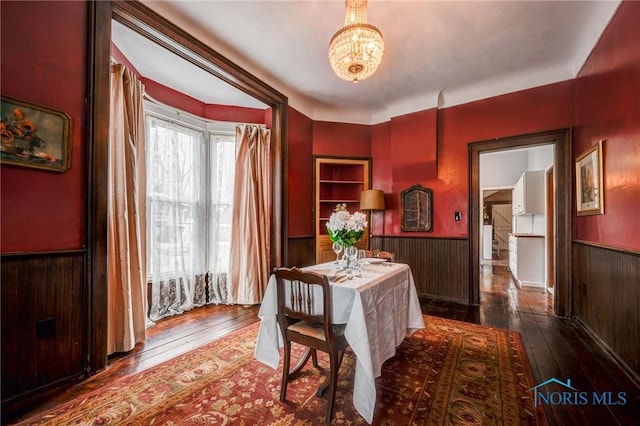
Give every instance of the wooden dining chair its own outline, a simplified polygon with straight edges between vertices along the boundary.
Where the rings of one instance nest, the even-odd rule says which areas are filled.
[[[387,259],[391,262],[393,262],[394,258],[394,253],[377,249],[374,249],[376,250],[366,252],[366,257],[380,258]]]
[[[332,417],[337,383],[338,371],[346,348],[348,344],[344,336],[345,324],[339,325],[333,324],[332,317],[332,308],[331,287],[326,276],[312,272],[303,272],[297,268],[275,268],[274,273],[277,286],[277,318],[284,343],[284,354],[280,401],[285,402],[286,396],[287,384],[292,378],[306,363],[311,355],[313,359],[313,365],[318,368],[316,349],[328,353],[330,367],[327,378],[317,391],[317,396],[321,396],[328,390],[327,399],[326,422],[330,423]],[[305,353],[295,367],[290,372],[291,348],[291,342],[296,342],[307,347]]]

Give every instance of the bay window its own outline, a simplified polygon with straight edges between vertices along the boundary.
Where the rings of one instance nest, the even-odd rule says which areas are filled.
[[[176,314],[207,303],[220,303],[225,301],[230,245],[233,192],[236,146],[233,128],[230,124],[205,122],[184,114],[174,114],[148,109],[146,117],[147,162],[147,248],[148,280],[151,286],[150,319],[154,320],[170,315]]]

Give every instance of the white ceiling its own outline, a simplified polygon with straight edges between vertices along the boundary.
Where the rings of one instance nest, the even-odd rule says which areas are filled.
[[[344,2],[307,0],[289,1],[165,1],[145,0],[146,5],[288,96],[290,105],[315,120],[376,124],[395,116],[429,108],[450,106],[524,89],[575,78],[620,3],[616,1],[422,1],[370,0],[368,8],[369,23],[381,29],[385,42],[385,53],[378,71],[369,79],[355,84],[341,80],[334,75],[327,58],[329,40],[344,22]],[[161,49],[157,51],[114,30],[114,41],[144,76],[179,90],[206,103],[229,103],[253,106],[246,98],[218,97],[222,89],[216,88],[207,75],[194,76],[175,60],[166,58]]]

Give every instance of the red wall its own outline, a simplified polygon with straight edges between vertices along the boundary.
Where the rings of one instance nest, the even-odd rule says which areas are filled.
[[[434,190],[434,232],[425,236],[467,237],[468,224],[468,143],[576,125],[573,150],[575,156],[600,139],[605,139],[605,215],[575,218],[575,235],[577,239],[630,249],[640,249],[639,222],[633,209],[640,198],[639,180],[640,154],[639,61],[636,42],[639,38],[640,3],[624,1],[577,79],[448,108],[437,111],[437,175],[425,178],[420,172],[394,180],[394,173],[406,158],[394,157],[391,122],[371,126],[313,121],[291,109],[289,121],[289,231],[291,236],[312,235],[312,155],[373,157],[373,187],[386,191],[385,235],[399,235],[399,192],[411,183],[420,183]],[[12,2],[2,1],[1,27],[2,93],[46,105],[69,113],[73,120],[73,143],[70,169],[62,174],[4,165],[0,170],[2,199],[0,220],[2,252],[55,250],[80,248],[84,245],[85,161],[84,141],[87,33],[87,4],[83,2]],[[418,140],[406,137],[402,150],[422,149]],[[380,235],[382,214],[375,214],[373,233]],[[262,123],[270,116],[269,110],[258,110]],[[455,223],[453,213],[460,210],[464,220]],[[417,114],[433,114],[428,110]]]
[[[382,190],[385,195],[385,210],[381,212],[375,211],[371,213],[371,226],[370,230],[372,235],[376,235],[391,234],[391,232],[383,229],[387,223],[387,216],[389,216],[389,230],[391,228],[394,211],[399,211],[400,207],[399,194],[394,196],[393,166],[393,162],[388,160],[392,157],[391,138],[391,125],[390,121],[373,126],[371,134],[372,174],[372,188]]]
[[[0,219],[2,252],[31,252],[82,248],[84,244],[85,208],[85,113],[88,25],[88,4],[84,2],[13,2],[1,1],[1,70],[2,94],[41,104],[67,113],[72,117],[73,137],[70,169],[62,173],[2,165],[0,172],[2,198]]]
[[[638,209],[640,201],[640,58],[638,42],[640,38],[640,2],[624,1],[620,7],[581,71],[576,82],[576,128],[573,148],[575,157],[600,140],[604,140],[603,173],[605,215],[575,217],[575,239],[633,250],[640,250],[640,223]]]
[[[388,130],[394,122],[375,125],[372,133],[373,175],[373,184],[386,192],[385,235],[429,236],[438,237],[468,237],[468,200],[469,196],[468,155],[468,145],[474,142],[547,130],[570,127],[573,123],[573,81],[568,81],[482,100],[437,111],[427,110],[427,114],[437,114],[437,129],[431,129],[434,138],[437,132],[437,176],[425,179],[425,170],[430,170],[427,164],[423,170],[407,171],[401,180],[394,179],[394,168],[404,165],[405,157],[397,158],[393,152],[397,146],[419,152],[424,149],[422,139],[407,137],[400,141],[392,140],[393,132]],[[405,233],[400,230],[400,192],[417,183],[433,190],[433,233]],[[455,211],[462,211],[462,221],[454,221]],[[428,115],[422,119],[429,120]]]
[[[195,115],[199,117],[205,117],[206,109],[207,105],[200,101],[163,85],[152,80],[142,77],[139,74],[138,77],[143,83],[147,94],[157,101],[163,104],[168,105]]]
[[[312,120],[291,107],[288,110],[288,137],[287,156],[288,178],[288,237],[314,236],[313,206],[314,180],[313,182],[314,168],[312,153],[313,146],[312,139]]]
[[[392,173],[394,181],[399,182],[422,180],[435,178],[437,174],[437,109],[429,109],[392,118],[390,122],[390,140],[391,148],[389,152],[390,156],[393,160]]]
[[[222,121],[248,123],[267,124],[267,112],[269,117],[269,125],[270,121],[271,108],[264,109],[212,104],[206,104],[196,99],[142,76],[125,55],[113,44],[111,46],[111,54],[115,60],[124,65],[137,75],[145,85],[145,90],[151,97],[159,102],[207,119]]]
[[[198,100],[147,78],[140,78],[145,86],[145,90],[151,97],[159,102],[207,119],[230,122],[265,124],[265,110],[263,109],[211,104],[206,104]]]
[[[354,157],[368,158],[371,154],[371,126],[367,125],[350,124],[320,121],[313,121],[312,126],[313,155],[320,156],[331,156]]]
[[[439,110],[431,109],[394,118],[390,121],[372,126],[316,121],[312,121],[312,153],[307,145],[297,146],[303,138],[293,143],[290,139],[289,166],[289,229],[295,231],[291,236],[307,235],[306,230],[313,232],[311,215],[313,200],[308,191],[313,188],[311,155],[316,155],[372,158],[372,187],[385,191],[385,212],[374,212],[371,229],[374,235],[426,237],[468,237],[468,199],[469,195],[468,158],[468,145],[473,142],[573,126],[574,81],[567,81]],[[433,190],[433,233],[406,233],[401,230],[400,192],[415,184],[420,184]],[[307,135],[309,119],[290,109],[289,127],[290,135]],[[462,211],[462,221],[454,221],[455,211]],[[303,169],[301,164],[308,164],[309,170]],[[309,185],[306,191],[300,185]]]
[[[371,126],[319,121],[314,121],[290,107],[288,111],[288,144],[287,148],[288,184],[288,233],[289,237],[313,236],[315,231],[313,218],[314,170],[313,156],[332,156],[370,158],[371,154]]]
[[[84,247],[85,225],[85,118],[88,24],[88,3],[63,1],[23,2],[1,1],[1,70],[2,94],[41,104],[68,113],[73,120],[71,163],[70,169],[65,174],[3,165],[0,171],[2,200],[0,205],[1,249],[2,253],[75,249]],[[146,79],[147,90],[153,97],[210,119],[258,123],[270,122],[270,109],[239,108],[207,105]]]

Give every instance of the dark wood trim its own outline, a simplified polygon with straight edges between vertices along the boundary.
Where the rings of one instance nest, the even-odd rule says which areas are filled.
[[[140,2],[127,0],[123,1],[116,0],[112,2],[113,8],[113,19],[177,55],[182,58],[216,77],[272,107],[287,100],[286,96],[281,93],[222,55],[210,46],[202,42],[169,20],[160,15]]]
[[[419,235],[405,235],[373,234],[370,236],[373,238],[383,238],[404,239],[402,238],[411,239],[424,239],[439,240],[437,239],[446,240],[468,240],[468,237],[464,236],[431,236],[426,232],[422,236],[420,232]]]
[[[347,156],[325,155],[313,155],[312,158],[312,163],[315,164],[315,160],[319,158],[322,159],[327,159],[348,160],[354,160],[367,161],[371,162],[371,157],[361,156]]]
[[[289,255],[287,240],[288,236],[287,226],[288,220],[288,98],[283,96],[272,103],[272,140],[274,144],[273,155],[273,180],[274,184],[272,206],[272,226],[271,269],[277,265],[284,264],[288,261]]]
[[[469,223],[469,271],[469,304],[480,304],[480,299],[480,226],[478,222],[480,217],[480,204],[479,200],[481,188],[479,180],[481,147],[472,143],[469,147],[469,215],[468,223]],[[492,142],[486,142],[487,144]]]
[[[21,257],[25,258],[36,257],[40,258],[49,256],[72,255],[83,255],[87,253],[87,250],[83,249],[69,249],[67,250],[56,250],[52,251],[32,252],[14,252],[2,253],[0,257],[5,258],[14,258]]]
[[[469,260],[470,276],[470,304],[478,304],[480,300],[480,254],[479,228],[480,206],[479,160],[482,152],[494,151],[553,144],[554,148],[554,163],[556,192],[555,197],[556,212],[555,216],[556,236],[556,278],[554,311],[558,316],[566,317],[572,315],[571,248],[571,228],[573,211],[571,202],[572,188],[571,128],[472,143],[469,146],[469,216],[470,256]]]
[[[90,2],[89,6],[88,81],[87,93],[86,154],[87,185],[86,236],[88,254],[86,260],[87,281],[85,292],[85,307],[84,330],[87,344],[86,353],[86,373],[91,375],[105,368],[107,364],[108,305],[107,268],[107,220],[108,158],[110,79],[111,6],[109,2]]]
[[[93,374],[106,366],[107,360],[107,190],[108,131],[110,93],[109,86],[109,69],[112,19],[149,38],[199,67],[270,106],[271,110],[273,192],[271,241],[271,266],[286,262],[287,254],[286,235],[287,189],[286,173],[288,101],[287,97],[226,58],[138,1],[114,1],[110,2],[90,2],[89,33],[88,95],[87,132],[86,140],[87,152],[87,266],[86,313],[85,323],[88,343],[87,364],[87,374]]]
[[[554,167],[556,184],[555,200],[556,206],[555,214],[556,228],[556,278],[554,308],[555,313],[561,317],[569,317],[573,315],[572,262],[572,249],[571,245],[574,210],[572,199],[574,185],[573,179],[572,137],[570,128],[563,131],[558,131],[555,135],[555,163]]]
[[[593,247],[600,248],[621,253],[633,255],[640,256],[640,251],[624,248],[610,246],[593,242],[586,241],[580,240],[573,240],[573,243]]]

